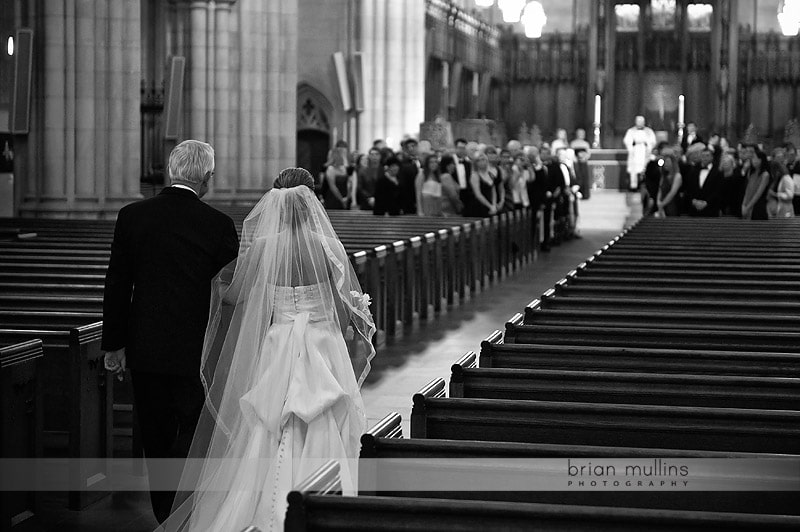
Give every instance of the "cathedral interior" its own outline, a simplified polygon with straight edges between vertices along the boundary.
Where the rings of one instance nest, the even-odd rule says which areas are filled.
[[[130,385],[103,367],[104,284],[120,209],[159,196],[170,184],[170,153],[189,138],[213,145],[214,163],[204,202],[227,215],[238,230],[284,168],[308,169],[364,291],[371,293],[377,355],[362,389],[368,426],[354,460],[370,472],[354,497],[343,497],[339,466],[326,465],[290,493],[284,530],[657,530],[800,529],[800,222],[800,60],[800,0],[0,0],[0,477],[0,531],[150,531],[160,526],[151,511],[138,416]],[[381,153],[376,180],[396,164],[401,186],[409,164],[411,205],[382,217],[354,181],[341,190],[327,173],[339,163],[356,177],[372,152]],[[468,160],[474,176],[483,160],[499,179],[486,185],[488,205],[445,214],[422,211],[429,161],[436,160],[436,190],[444,190],[447,171],[459,194],[484,186],[461,169]],[[690,464],[650,475],[667,485],[595,484],[620,481],[626,461]],[[64,486],[31,472],[49,459],[61,460]],[[246,519],[229,530],[265,532],[270,526]],[[524,459],[516,490],[510,459]],[[329,206],[330,190],[346,208]],[[534,182],[543,167],[548,185]]]

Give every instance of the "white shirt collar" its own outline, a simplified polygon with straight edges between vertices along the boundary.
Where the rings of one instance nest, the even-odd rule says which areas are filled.
[[[192,192],[197,196],[199,197],[199,196],[195,190],[188,186],[180,184],[173,184],[169,186],[176,188],[180,188],[188,190]]]

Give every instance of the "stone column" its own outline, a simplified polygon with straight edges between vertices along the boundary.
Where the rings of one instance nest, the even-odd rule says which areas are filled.
[[[25,182],[20,214],[50,217],[91,218],[114,216],[119,207],[139,197],[140,157],[139,84],[141,64],[140,47],[140,5],[138,0],[111,0],[99,3],[88,0],[78,0],[74,2],[37,2],[33,17],[35,37],[32,114],[36,119],[32,121],[22,166],[29,170],[19,178]]]
[[[364,59],[363,66],[365,109],[362,115],[362,149],[368,148],[372,140],[378,138],[391,138],[392,147],[396,149],[405,134],[417,135],[424,116],[424,91],[426,59],[424,48],[425,42],[425,4],[423,0],[376,0],[361,3],[361,19],[363,40],[360,44]]]
[[[212,183],[215,193],[226,193],[231,191],[230,178],[234,169],[232,164],[235,147],[230,141],[231,127],[231,112],[230,95],[234,88],[234,84],[232,78],[233,68],[230,25],[231,11],[233,0],[217,0],[215,14],[215,39],[214,100],[214,133],[212,138],[216,154],[216,172]]]
[[[189,7],[190,13],[190,37],[188,65],[189,69],[186,78],[189,82],[189,100],[188,104],[191,109],[189,125],[189,138],[205,141],[209,141],[206,116],[208,106],[208,11],[209,7],[206,1],[192,1]]]

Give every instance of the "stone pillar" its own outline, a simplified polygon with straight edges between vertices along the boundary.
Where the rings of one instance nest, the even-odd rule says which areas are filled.
[[[405,134],[417,135],[424,116],[425,69],[426,65],[425,47],[425,2],[421,0],[375,0],[370,2],[362,2],[360,20],[363,38],[360,45],[364,60],[363,65],[365,108],[361,118],[361,150],[367,149],[376,138],[391,138],[392,147],[396,149]]]
[[[189,7],[190,15],[190,37],[188,65],[189,71],[185,79],[189,79],[189,100],[188,104],[192,111],[189,122],[189,138],[205,141],[209,140],[208,135],[206,115],[208,108],[208,29],[208,11],[209,7],[206,1],[201,0],[191,2]]]
[[[139,84],[141,65],[140,28],[140,4],[138,0],[111,0],[97,3],[91,0],[78,0],[74,2],[37,2],[33,17],[35,42],[31,128],[26,143],[27,149],[18,155],[26,160],[20,166],[28,171],[19,177],[26,182],[20,210],[21,215],[79,218],[113,217],[121,206],[139,197],[140,157]]]
[[[216,32],[215,36],[214,103],[214,124],[213,143],[216,153],[216,172],[212,184],[215,193],[229,193],[231,189],[230,178],[234,169],[233,163],[235,146],[231,142],[231,112],[230,95],[234,88],[232,77],[233,68],[230,25],[231,11],[233,0],[216,0],[215,23]]]

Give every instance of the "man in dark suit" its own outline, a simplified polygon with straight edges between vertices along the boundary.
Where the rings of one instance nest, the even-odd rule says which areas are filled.
[[[467,140],[463,138],[455,139],[454,145],[455,149],[454,157],[454,161],[456,165],[456,175],[454,176],[459,186],[459,196],[461,201],[464,206],[465,211],[469,211],[473,203],[474,197],[470,184],[472,166],[467,151]]]
[[[146,459],[187,457],[204,401],[204,391],[200,378],[201,358],[210,305],[211,281],[224,266],[237,257],[238,238],[232,219],[199,200],[207,191],[214,168],[214,152],[211,145],[187,139],[170,153],[169,170],[171,185],[155,197],[125,206],[118,214],[105,285],[102,349],[106,352],[105,367],[121,377],[126,367],[130,369],[135,404]],[[163,485],[177,485],[174,472],[150,462],[148,466],[153,512],[161,524],[170,514],[175,492],[163,491]]]
[[[681,147],[684,154],[685,154],[690,146],[697,143],[704,143],[703,139],[698,135],[697,130],[697,125],[693,122],[688,122],[686,125],[686,132],[684,136],[681,140]]]
[[[401,208],[405,214],[413,214],[417,212],[416,197],[416,181],[420,168],[420,164],[417,153],[418,143],[414,138],[405,139],[401,144],[402,152],[398,157],[400,164],[399,172],[397,176],[399,182],[401,199]]]
[[[711,148],[704,148],[700,154],[700,162],[699,166],[691,168],[686,175],[683,187],[686,203],[687,211],[690,216],[711,217],[716,217],[720,215],[723,177],[720,171],[713,163],[714,153]]]

